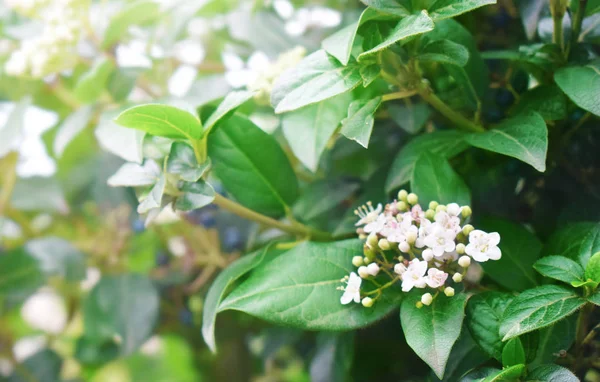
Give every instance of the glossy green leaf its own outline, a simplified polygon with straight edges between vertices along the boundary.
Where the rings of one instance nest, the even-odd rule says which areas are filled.
[[[363,87],[367,87],[380,76],[381,72],[381,67],[377,64],[370,64],[368,65],[361,65],[360,69],[359,71],[363,81]]]
[[[232,113],[240,106],[247,101],[253,97],[254,93],[249,91],[235,91],[228,94],[213,113],[209,117],[204,123],[204,127],[206,131],[210,131],[218,122]]]
[[[90,103],[99,98],[105,89],[110,76],[115,68],[113,61],[107,57],[102,57],[97,60],[89,70],[89,71],[82,75],[79,79],[73,90],[74,95],[76,96],[78,100],[84,103]]]
[[[354,140],[362,146],[368,148],[369,142],[375,119],[374,115],[381,102],[381,97],[377,97],[370,100],[355,100],[349,105],[347,118],[342,121],[341,134],[350,139]]]
[[[525,364],[525,351],[521,340],[517,337],[518,338],[513,338],[506,343],[502,351],[502,363],[503,367],[509,367],[521,364]]]
[[[216,318],[220,304],[229,288],[233,283],[246,274],[262,262],[266,256],[275,256],[275,250],[271,250],[267,247],[242,257],[231,264],[221,272],[219,274],[211,285],[204,302],[202,328],[202,335],[206,343],[211,350],[216,353],[215,328]]]
[[[575,281],[582,281],[584,276],[584,269],[576,262],[568,258],[561,256],[547,256],[540,259],[534,264],[534,268],[543,275],[569,284]]]
[[[155,184],[159,180],[160,174],[160,168],[153,160],[147,160],[142,166],[135,163],[126,163],[121,166],[118,171],[107,180],[108,185],[115,187],[128,187],[147,186]]]
[[[544,253],[567,257],[579,263],[584,269],[592,255],[600,250],[600,223],[583,222],[579,223],[572,223],[556,231],[549,239],[544,249]]]
[[[159,309],[159,297],[150,279],[145,276],[133,274],[124,274],[113,276],[104,276],[83,301],[84,336],[101,340],[114,340],[115,336],[120,336],[119,346],[122,355],[127,355],[132,353],[149,338],[158,319]]]
[[[398,307],[402,294],[399,288],[388,288],[372,308],[366,309],[360,304],[343,305],[339,302],[343,292],[336,289],[341,284],[340,279],[355,270],[351,261],[352,257],[362,252],[362,243],[358,240],[349,240],[327,243],[303,242],[292,249],[268,262],[264,262],[254,269],[247,280],[234,289],[221,304],[219,311],[232,309],[242,311],[273,323],[309,330],[349,330],[364,327],[380,319]],[[361,288],[369,290],[372,286],[369,281],[363,281]]]
[[[352,48],[360,22],[360,20],[347,26],[323,40],[321,44],[322,48],[329,54],[339,60],[342,65],[347,65],[350,59]],[[368,11],[366,9],[363,14]]]
[[[546,155],[548,147],[548,132],[543,118],[539,114],[533,113],[531,114],[518,116],[504,121],[494,129],[481,133],[470,134],[466,139],[468,143],[476,147],[513,157],[531,165],[540,172],[544,172],[546,168]]]
[[[92,117],[93,111],[93,106],[82,106],[67,117],[59,127],[53,142],[53,149],[56,156],[61,157],[64,151],[71,141],[81,132],[86,128]]]
[[[310,364],[310,376],[312,382],[343,382],[347,381],[350,375],[354,353],[354,332],[341,333],[321,332],[317,336],[316,352]]]
[[[172,106],[157,104],[145,104],[130,108],[121,113],[114,121],[118,124],[130,128],[140,130],[152,135],[169,138],[194,140],[195,139],[200,139],[203,133],[203,128],[198,118],[188,112]]]
[[[390,192],[396,188],[400,187],[410,180],[413,173],[414,164],[421,153],[426,152],[436,153],[445,158],[451,158],[456,155],[465,150],[467,146],[463,139],[466,134],[452,130],[450,131],[438,131],[433,133],[421,135],[413,139],[400,150],[393,163],[387,178],[385,187],[386,192]]]
[[[290,113],[286,113],[283,117],[282,124],[283,133],[291,148],[296,157],[311,171],[316,172],[319,165],[319,160],[331,137],[341,122],[347,115],[348,108],[351,101],[350,97],[346,95],[342,95],[337,97],[308,106]]]
[[[587,298],[589,302],[590,302],[596,305],[600,306],[600,290],[597,290],[596,292]]]
[[[38,260],[41,269],[48,277],[57,276],[69,281],[79,281],[85,278],[86,274],[86,255],[66,240],[56,237],[45,237],[33,239],[27,242],[25,246],[26,251],[33,257]]]
[[[461,379],[466,373],[490,359],[490,357],[481,351],[480,347],[475,343],[468,330],[463,329],[458,339],[453,347],[448,360],[444,374],[444,378],[440,382],[453,382]],[[432,376],[433,381],[438,381],[439,378]]]
[[[109,47],[115,43],[125,35],[126,35],[129,27],[133,25],[138,25],[146,23],[157,18],[161,15],[160,7],[158,3],[150,0],[141,0],[130,3],[125,6],[115,15],[111,19],[109,24],[104,33],[104,37],[102,45],[105,48]]]
[[[436,201],[443,204],[452,203],[458,203],[461,205],[470,205],[470,190],[464,182],[454,171],[446,159],[440,154],[423,152],[415,162],[411,182],[411,190],[419,196],[419,202],[427,206],[429,202]]]
[[[256,211],[272,216],[282,216],[285,212],[285,207],[291,205],[296,199],[298,192],[297,179],[285,154],[273,137],[267,134],[245,117],[238,115],[234,115],[222,123],[219,128],[213,131],[208,140],[208,152],[212,160],[214,171],[223,184],[226,190],[240,203]]]
[[[573,287],[580,288],[590,288],[595,289],[599,284],[598,282],[594,281],[587,279],[589,280],[581,281],[574,281],[570,283]]]
[[[308,185],[302,192],[300,196],[294,205],[292,211],[300,220],[309,222],[321,216],[326,216],[327,220],[331,218],[332,209],[333,210],[346,200],[350,200],[352,196],[358,189],[358,184],[332,180],[323,180],[321,181],[316,181]]]
[[[361,0],[361,2],[368,6],[368,7],[383,13],[403,17],[409,16],[411,13],[411,4],[410,0]]]
[[[520,365],[515,365],[508,368],[503,369],[489,375],[483,379],[479,380],[482,382],[490,382],[509,381],[513,381],[517,380],[524,372],[526,368],[524,364],[518,364]]]
[[[417,14],[414,14],[404,17],[384,40],[384,41],[373,48],[364,52],[358,56],[358,60],[361,61],[407,38],[428,32],[434,29],[434,22],[424,10]]]
[[[140,214],[144,214],[155,208],[160,208],[162,205],[162,200],[166,184],[166,175],[162,174],[146,196],[143,199],[138,206],[137,211]]]
[[[33,292],[43,284],[45,280],[44,276],[42,272],[40,263],[23,249],[15,249],[3,254],[0,258],[0,295],[18,295],[24,297]]]
[[[593,255],[589,260],[585,269],[585,280],[591,280],[597,283],[600,283],[600,251]]]
[[[438,0],[433,2],[432,6],[430,6],[428,10],[433,20],[437,21],[458,16],[464,13],[472,11],[485,5],[496,4],[496,0]]]
[[[211,163],[209,158],[203,163],[199,165],[193,149],[188,144],[181,142],[174,142],[171,147],[171,150],[167,160],[166,169],[168,173],[179,175],[184,181],[191,182],[195,182],[203,176],[210,167]]]
[[[538,284],[536,273],[532,266],[539,257],[542,247],[541,241],[532,233],[523,226],[506,220],[498,219],[485,219],[477,226],[488,232],[498,232],[502,238],[499,247],[502,252],[502,258],[498,261],[488,261],[481,264],[487,275],[495,281],[509,290],[520,291],[534,287]]]
[[[538,345],[535,350],[535,358],[529,362],[530,366],[554,362],[558,358],[561,351],[569,349],[575,340],[577,316],[573,315],[569,317],[545,328],[538,331],[539,335]]]
[[[508,293],[492,292],[480,293],[470,298],[466,310],[466,325],[475,341],[486,354],[498,360],[501,360],[504,344],[499,333],[500,324],[504,311],[514,297]]]
[[[287,112],[320,102],[351,90],[362,83],[359,66],[354,63],[344,66],[336,59],[328,54],[322,49],[304,58],[298,65],[280,75],[274,85],[271,97],[271,102],[275,108],[276,113]]]
[[[523,292],[513,300],[505,310],[500,329],[500,333],[503,337],[503,341],[516,337],[522,334],[543,328],[569,316],[585,304],[585,300],[579,296],[571,289],[555,285],[545,285]]]
[[[468,49],[461,45],[449,40],[435,40],[424,46],[417,57],[418,60],[422,62],[437,62],[463,67],[469,62],[469,53]]]
[[[585,66],[569,67],[558,70],[554,76],[555,80],[558,85],[575,104],[584,109],[600,117],[600,86],[600,62],[596,61]]]
[[[0,141],[0,158],[4,157],[7,154],[14,149],[15,140],[20,137],[24,126],[24,122],[25,114],[31,103],[30,99],[26,97],[14,106],[3,125],[0,128],[0,133],[2,137]]]
[[[517,105],[510,111],[514,116],[525,112],[532,111],[539,113],[545,120],[559,120],[567,118],[567,99],[564,93],[555,85],[540,85],[522,94]]]
[[[531,369],[527,375],[526,382],[578,382],[579,380],[571,371],[561,366],[552,364],[548,364],[546,365],[541,365]]]
[[[453,297],[447,297],[443,295],[439,295],[430,306],[416,307],[416,302],[420,301],[421,293],[414,293],[402,301],[400,316],[403,331],[408,344],[422,360],[430,366],[438,378],[443,378],[444,371],[452,348],[459,336],[464,318],[464,311],[467,298],[465,294],[459,294]]]
[[[391,104],[387,106],[387,110],[393,120],[405,131],[410,134],[416,134],[424,127],[431,114],[431,109],[426,103],[417,103],[407,102],[403,105],[399,104]]]
[[[209,204],[214,200],[215,192],[211,185],[203,180],[198,180],[197,182],[193,183],[186,182],[180,189],[183,194],[178,196],[174,205],[175,209],[182,211],[189,211],[203,207]]]

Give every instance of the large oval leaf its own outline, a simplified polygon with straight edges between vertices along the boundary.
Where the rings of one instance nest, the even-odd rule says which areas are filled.
[[[184,110],[172,106],[157,104],[147,104],[133,107],[122,112],[114,121],[118,124],[130,128],[140,130],[152,135],[170,138],[187,139],[191,140],[200,139],[203,133],[202,125],[197,117]]]
[[[208,138],[208,150],[216,174],[222,182],[226,190],[230,193],[242,204],[254,210],[270,216],[282,216],[285,212],[285,208],[293,203],[298,193],[298,186],[295,174],[285,154],[273,137],[267,134],[245,117],[238,115],[234,115],[223,122]]]
[[[585,66],[564,68],[556,72],[554,77],[557,84],[567,95],[572,101],[580,107],[600,117],[600,61]]]
[[[348,240],[332,243],[321,243],[305,242],[268,262],[264,262],[254,269],[248,279],[231,292],[220,306],[219,311],[230,310],[238,310],[277,324],[312,330],[349,330],[366,326],[378,320],[398,307],[402,294],[399,288],[388,288],[372,308],[365,308],[361,304],[341,305],[340,300],[342,292],[336,289],[341,284],[340,279],[356,269],[352,265],[352,257],[362,253],[362,243],[358,240]],[[363,280],[363,285],[370,283]]]
[[[544,253],[548,255],[558,255],[566,257],[578,262],[584,269],[592,255],[600,250],[600,223],[582,222],[580,223],[573,223],[562,228],[555,232],[550,238],[544,248]]]

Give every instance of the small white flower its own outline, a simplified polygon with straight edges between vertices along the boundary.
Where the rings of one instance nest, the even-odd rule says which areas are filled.
[[[420,224],[418,231],[418,236],[416,240],[415,245],[417,248],[421,248],[425,246],[425,241],[429,235],[431,235],[435,227],[435,226],[432,222],[425,218],[421,219]]]
[[[380,268],[378,264],[376,263],[372,263],[367,266],[367,272],[372,276],[376,276],[379,272]]]
[[[394,272],[399,275],[402,275],[407,270],[406,266],[402,263],[396,263],[394,267]]]
[[[402,275],[402,291],[406,292],[410,291],[413,287],[422,288],[426,286],[425,274],[427,270],[427,262],[417,259],[413,259],[406,270]]]
[[[382,205],[380,204],[377,205],[377,208],[374,209],[371,202],[367,202],[366,205],[361,206],[357,208],[354,212],[360,219],[355,225],[356,226],[364,225],[372,222],[377,220],[383,209]]]
[[[430,268],[427,275],[426,282],[429,287],[434,288],[438,288],[444,284],[448,276],[448,274],[436,268]]]
[[[392,242],[399,243],[407,242],[409,236],[417,236],[418,232],[418,228],[412,224],[413,219],[410,213],[407,213],[402,215],[402,221],[398,223],[393,222],[388,225],[387,237],[388,241]]]
[[[363,230],[367,233],[379,233],[383,230],[386,225],[386,223],[389,219],[382,212],[376,219],[376,220],[369,223],[364,226]]]
[[[453,215],[448,212],[444,211],[439,211],[441,212],[436,213],[435,218],[434,217],[436,223],[445,229],[451,231],[456,235],[461,231],[460,223],[460,219],[455,215]]]
[[[92,289],[99,281],[101,277],[101,273],[99,269],[94,267],[88,267],[86,271],[86,278],[80,282],[80,285],[83,291],[88,291]]]
[[[362,280],[355,272],[351,272],[348,280],[347,285],[344,290],[344,294],[341,297],[340,302],[345,305],[353,301],[358,304],[361,300],[360,295],[360,288]]]
[[[251,55],[246,63],[238,56],[236,54],[225,52],[222,55],[223,64],[227,70],[225,74],[226,81],[234,88],[240,88],[248,86],[248,84],[253,83],[262,71],[268,67],[270,62],[266,54],[260,51],[256,51]]]
[[[455,248],[455,244],[454,240],[456,235],[452,230],[448,230],[441,226],[436,226],[431,234],[427,236],[424,242],[426,246],[432,249],[433,253],[435,257],[439,257],[443,256],[445,252],[453,252]]]
[[[27,299],[21,309],[21,316],[32,328],[39,329],[45,332],[53,334],[59,334],[65,327],[67,323],[68,317],[66,305],[62,297],[50,289],[42,289]]]
[[[47,343],[46,337],[43,334],[38,336],[32,336],[20,338],[13,346],[13,353],[15,358],[17,362],[21,362],[33,355],[42,350],[46,347]]]
[[[490,259],[493,260],[497,260],[501,258],[501,251],[498,247],[500,240],[500,236],[497,232],[489,233],[479,230],[475,230],[469,233],[469,243],[465,249],[465,253],[474,259],[479,262],[484,262]]]

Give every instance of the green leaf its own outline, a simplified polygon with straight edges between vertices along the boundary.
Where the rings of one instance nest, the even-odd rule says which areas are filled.
[[[40,267],[47,276],[58,276],[70,282],[79,281],[85,278],[86,274],[86,255],[79,250],[66,240],[56,237],[45,237],[31,240],[26,243],[25,248],[32,257],[38,260]]]
[[[309,222],[322,216],[329,220],[331,219],[332,211],[344,201],[350,199],[352,195],[357,191],[359,185],[342,181],[328,180],[322,180],[316,181],[310,184],[303,190],[301,195],[293,206],[292,212],[302,221]]]
[[[298,188],[296,176],[285,154],[273,137],[267,134],[245,117],[238,115],[234,115],[222,123],[219,128],[213,131],[208,140],[208,151],[213,163],[214,171],[223,184],[225,188],[237,201],[246,206],[261,213],[271,216],[281,216],[285,214],[285,208],[294,202],[298,193]]]
[[[548,256],[540,259],[534,264],[534,267],[538,272],[547,277],[562,281],[569,284],[575,281],[583,281],[584,271],[582,267],[574,261],[568,258],[561,256]]]
[[[600,223],[582,222],[580,223],[572,223],[557,231],[550,237],[544,249],[544,253],[567,257],[579,263],[585,269],[587,264],[593,253],[600,251]]]
[[[570,283],[573,287],[579,288],[583,287],[584,288],[590,288],[595,289],[599,284],[600,283],[591,280],[588,280],[584,281],[574,281]]]
[[[576,326],[577,318],[575,314],[569,317],[545,328],[539,331],[539,338],[538,345],[535,350],[535,358],[528,364],[531,366],[554,362],[559,356],[560,350],[568,350],[574,342],[576,333]]]
[[[404,17],[391,32],[389,36],[384,39],[384,41],[373,48],[364,52],[358,56],[358,60],[361,61],[407,38],[425,33],[434,30],[434,25],[433,21],[429,16],[425,10],[423,10],[418,14],[414,14]]]
[[[107,57],[102,57],[95,62],[88,72],[84,73],[79,79],[73,90],[74,95],[76,96],[78,100],[84,103],[90,103],[99,98],[106,87],[109,78],[115,68],[113,61]]]
[[[362,253],[362,243],[357,239],[327,243],[303,242],[292,249],[268,262],[263,263],[254,269],[247,280],[240,284],[222,303],[218,311],[231,310],[238,310],[277,324],[309,330],[349,330],[364,327],[382,318],[397,307],[402,296],[400,288],[388,288],[372,308],[366,309],[361,304],[341,305],[340,298],[343,293],[335,288],[341,285],[340,279],[356,269],[351,264],[352,257]],[[363,281],[362,288],[365,288],[369,281]]]
[[[567,116],[567,100],[564,93],[555,85],[540,85],[522,94],[517,105],[511,110],[511,114],[516,115],[530,111],[538,112],[545,120],[552,120],[550,121],[565,119]]]
[[[470,205],[470,190],[464,182],[454,171],[446,159],[440,154],[423,152],[417,159],[414,166],[411,182],[411,190],[419,196],[420,203],[427,206],[430,201],[436,201],[443,204],[452,203],[458,203],[461,205]]]
[[[438,378],[443,378],[444,371],[452,348],[459,336],[464,318],[464,311],[467,298],[465,294],[459,294],[453,297],[438,296],[430,306],[416,307],[416,302],[420,301],[421,293],[414,293],[402,302],[400,317],[403,331],[408,344],[422,360],[430,366]]]
[[[403,17],[409,16],[411,13],[410,9],[411,7],[410,1],[406,0],[361,0],[362,3],[373,9],[383,13]]]
[[[216,318],[220,304],[230,286],[237,280],[246,274],[262,262],[267,254],[273,256],[274,251],[267,247],[265,248],[244,256],[232,263],[217,276],[211,286],[205,298],[203,310],[202,335],[204,340],[212,352],[216,352],[215,329]]]
[[[182,180],[189,182],[195,182],[203,176],[210,167],[211,165],[210,158],[200,165],[198,163],[193,149],[187,143],[181,142],[174,142],[171,147],[171,150],[167,160],[166,169],[168,173],[179,175]]]
[[[513,157],[529,164],[539,171],[544,172],[546,168],[546,156],[548,145],[548,134],[545,122],[541,116],[537,113],[533,113],[528,115],[523,115],[508,119],[503,122],[494,129],[481,133],[474,133],[466,137],[467,142],[476,147]]]
[[[373,81],[379,77],[381,73],[381,67],[377,64],[371,64],[369,65],[361,65],[359,71],[363,81],[363,87],[368,87]]]
[[[179,190],[184,193],[177,197],[174,207],[178,210],[183,211],[189,211],[203,207],[209,204],[214,200],[215,192],[212,186],[203,180],[199,180],[194,183],[185,183]]]
[[[600,290],[597,290],[596,292],[587,298],[589,302],[590,302],[596,305],[600,306]]]
[[[540,255],[542,244],[536,236],[521,225],[506,220],[498,219],[484,219],[478,226],[487,232],[496,232],[500,233],[501,241],[499,246],[502,251],[502,258],[498,261],[488,261],[481,264],[487,275],[495,281],[509,290],[519,291],[538,286],[537,275],[533,268],[533,265]]]
[[[525,364],[526,361],[525,356],[525,351],[522,343],[519,338],[511,338],[505,345],[502,351],[502,363],[503,367],[508,367],[521,364]]]
[[[449,40],[436,40],[426,44],[417,57],[418,60],[422,62],[437,62],[463,67],[469,62],[469,50],[460,44],[458,44]]]
[[[600,116],[600,81],[600,62],[596,61],[585,66],[570,67],[561,69],[555,73],[554,78],[557,84],[576,105],[598,116]]]
[[[433,5],[429,7],[428,11],[434,21],[440,21],[448,18],[452,18],[486,5],[496,4],[496,0],[438,0],[433,2]]]
[[[500,323],[505,310],[512,300],[513,296],[507,293],[493,292],[485,292],[471,297],[467,305],[466,324],[474,340],[487,355],[501,361],[504,344],[499,333]]]
[[[20,137],[24,124],[25,113],[30,106],[31,102],[30,98],[26,97],[18,103],[17,102],[11,111],[2,127],[0,127],[0,133],[3,137],[0,141],[0,158],[4,157],[7,154],[14,149],[15,140]]]
[[[195,140],[200,139],[203,133],[203,128],[198,118],[188,112],[172,106],[157,104],[147,104],[133,107],[124,111],[116,118],[115,122],[120,125],[130,128],[140,130],[152,135],[170,138]]]
[[[161,16],[161,13],[159,4],[153,1],[147,0],[142,0],[128,4],[115,15],[111,19],[109,24],[104,33],[104,38],[102,44],[102,48],[108,48],[125,36],[130,26],[143,24],[158,18]]]
[[[146,160],[143,166],[135,163],[126,163],[121,166],[114,175],[113,175],[107,180],[107,184],[113,187],[128,187],[147,186],[155,184],[158,181],[161,174],[159,166],[153,160]]]
[[[527,375],[526,382],[578,382],[579,380],[571,371],[561,366],[552,364],[545,365],[541,365],[531,369]]]
[[[525,365],[521,364],[520,365],[516,365],[509,367],[492,374],[481,380],[481,382],[486,382],[509,381],[514,381],[518,379],[525,371]]]
[[[460,380],[462,381],[461,377],[465,375],[469,371],[480,365],[491,358],[485,354],[475,342],[471,336],[468,330],[463,329],[457,341],[454,345],[451,352],[447,363],[442,382],[451,382]],[[433,377],[433,381],[440,380],[436,377]]]
[[[349,25],[331,35],[322,41],[321,46],[327,53],[339,60],[342,65],[347,65],[350,59],[352,48],[360,22],[363,16],[368,10],[366,9],[362,14],[360,20]]]
[[[20,248],[3,254],[0,258],[0,296],[5,295],[17,295],[24,298],[31,294],[43,284],[45,280],[39,262],[24,250]]]
[[[10,378],[6,379],[7,382],[26,382],[30,381],[43,382],[55,382],[61,380],[60,376],[63,363],[63,359],[55,352],[49,349],[38,351],[38,352],[26,358]],[[26,379],[23,374],[26,372]]]
[[[319,160],[331,137],[342,120],[346,117],[351,98],[345,94],[337,97],[308,106],[290,113],[286,113],[282,119],[282,127],[283,133],[293,152],[303,165],[313,172],[316,172],[319,164]]]
[[[144,214],[155,208],[160,208],[162,204],[162,200],[166,184],[166,178],[165,174],[161,174],[157,181],[149,192],[144,198],[138,206],[137,211],[140,214]]]
[[[387,108],[391,118],[405,131],[410,134],[416,134],[424,127],[431,114],[431,109],[426,103],[418,103],[414,104],[407,101],[405,105],[395,104],[390,104]]]
[[[600,284],[600,251],[593,255],[589,260],[586,267],[585,272],[585,279],[593,281]]]
[[[204,127],[208,133],[218,122],[232,113],[240,106],[247,101],[253,97],[254,93],[249,91],[235,91],[228,94],[206,121],[204,124]]]
[[[351,90],[363,82],[360,73],[360,67],[354,63],[345,66],[323,50],[319,50],[303,59],[298,65],[279,76],[273,87],[271,95],[271,102],[275,108],[276,114],[290,111],[314,104]]]
[[[310,364],[310,376],[312,382],[343,382],[347,381],[350,375],[354,353],[354,333],[350,332],[344,333],[338,333],[322,332],[317,335],[317,341],[316,352]]]
[[[159,296],[151,281],[145,276],[134,274],[124,274],[113,276],[104,276],[83,301],[84,334],[87,338],[102,340],[113,340],[117,334],[120,338],[119,345],[122,356],[132,353],[149,338],[158,319],[159,309]]]
[[[500,333],[503,337],[503,341],[516,337],[522,334],[543,328],[569,316],[585,304],[585,300],[579,296],[572,290],[561,286],[553,285],[546,285],[524,291],[511,302],[505,311],[500,328]]]
[[[93,107],[89,105],[80,107],[67,117],[59,127],[53,143],[53,149],[56,156],[61,157],[64,151],[71,141],[82,131],[86,128],[92,117],[93,111]]]
[[[351,103],[348,109],[348,116],[342,122],[341,134],[359,143],[363,147],[368,148],[370,138],[374,123],[374,114],[381,103],[381,97],[377,97],[370,100],[356,100]]]
[[[404,146],[395,158],[386,181],[385,189],[388,193],[397,188],[402,186],[409,181],[413,173],[414,164],[421,153],[426,152],[436,153],[445,158],[451,158],[468,148],[463,139],[466,134],[453,130],[448,131],[438,131],[428,134],[421,135],[412,139],[409,143]]]

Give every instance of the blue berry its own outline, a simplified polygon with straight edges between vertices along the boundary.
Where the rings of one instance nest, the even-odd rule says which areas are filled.
[[[170,258],[167,253],[166,253],[162,251],[158,251],[156,254],[155,261],[156,265],[160,267],[161,266],[166,266],[169,264],[170,260]]]
[[[514,101],[514,97],[512,93],[508,90],[506,89],[499,89],[496,93],[495,99],[498,106],[505,108],[509,107]]]
[[[582,109],[578,109],[569,115],[569,119],[574,122],[575,122],[582,118],[585,114],[585,113]]]
[[[240,231],[237,227],[231,226],[225,229],[222,235],[223,247],[226,252],[230,252],[237,249],[241,249],[242,244],[242,237]]]
[[[495,108],[490,110],[486,111],[485,116],[486,121],[490,123],[496,123],[501,121],[504,115],[502,111]]]
[[[193,223],[197,225],[201,225],[207,228],[211,228],[215,227],[216,223],[215,213],[213,208],[208,209],[206,207],[199,209],[195,210],[188,213],[188,219]]]
[[[503,8],[500,8],[500,9],[495,15],[491,17],[491,22],[494,27],[499,28],[504,28],[508,26],[511,20],[511,18],[507,11]]]
[[[143,220],[139,219],[135,219],[132,223],[131,225],[132,229],[135,233],[140,233],[144,231],[145,229],[145,224]]]
[[[193,324],[193,316],[192,312],[189,309],[185,308],[181,308],[179,312],[179,321],[185,325],[188,326],[192,326]]]

